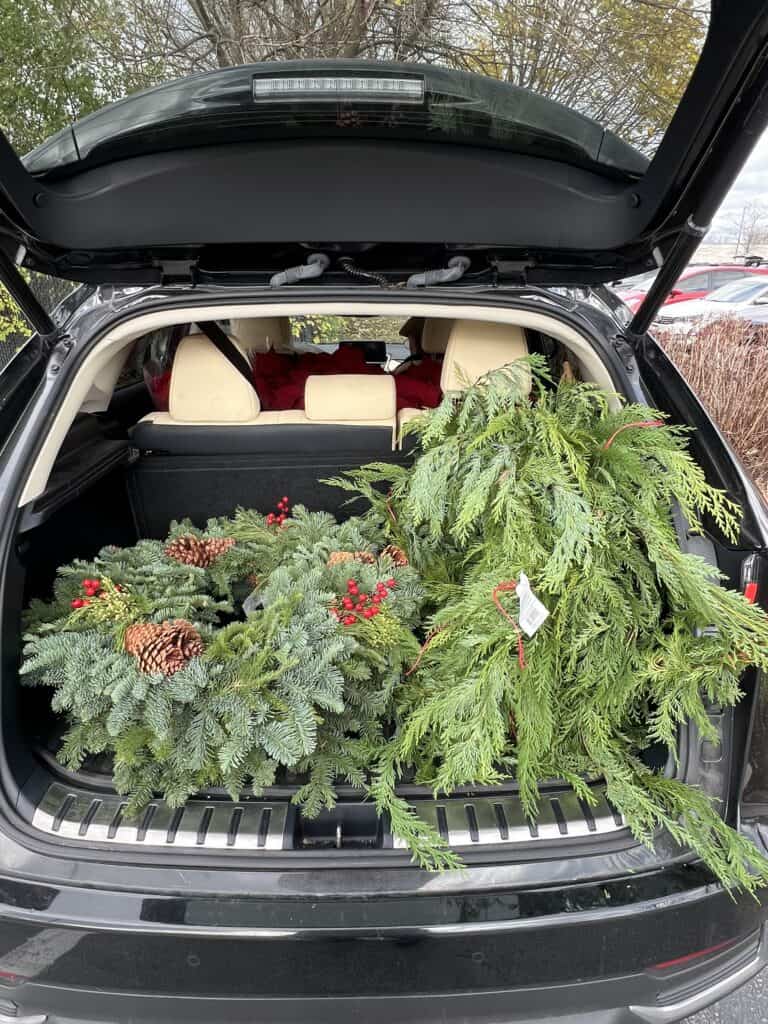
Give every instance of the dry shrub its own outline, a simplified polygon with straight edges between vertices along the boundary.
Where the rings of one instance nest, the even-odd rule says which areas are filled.
[[[656,337],[698,396],[712,417],[738,453],[763,493],[768,495],[768,327],[757,327],[741,320],[723,319],[712,322],[686,335],[659,331]]]

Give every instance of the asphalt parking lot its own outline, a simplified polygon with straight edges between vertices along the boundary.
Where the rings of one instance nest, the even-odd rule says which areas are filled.
[[[732,995],[722,1000],[708,1009],[686,1019],[686,1024],[768,1024],[768,970],[764,970],[760,975]]]

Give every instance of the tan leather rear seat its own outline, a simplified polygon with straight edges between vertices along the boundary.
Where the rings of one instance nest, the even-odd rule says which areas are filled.
[[[305,388],[305,410],[262,411],[256,389],[203,334],[189,335],[179,343],[172,368],[168,412],[152,412],[137,423],[133,430],[133,439],[139,449],[185,454],[225,454],[238,452],[323,450],[329,446],[347,450],[379,452],[392,449],[396,428],[396,399],[394,379],[385,375],[329,375],[308,377]],[[234,342],[243,353],[243,343]]]
[[[308,421],[394,428],[396,417],[396,390],[394,378],[386,375],[345,374],[341,375],[315,375],[308,377],[305,387],[305,414]]]
[[[290,323],[288,318],[283,317],[233,319],[230,325],[232,334],[243,350],[247,352],[250,357],[260,354],[264,354],[272,350],[279,352],[287,352],[291,350],[290,337]]]
[[[140,421],[182,427],[186,424],[213,423],[225,424],[254,422],[260,413],[260,404],[257,392],[203,333],[187,335],[180,341],[175,354],[171,375],[168,412],[153,412]],[[245,347],[232,338],[237,348],[247,357]]]
[[[425,354],[436,355],[442,355],[446,351],[451,330],[455,321],[450,319],[434,318],[427,318],[424,323],[421,336],[421,349]]]
[[[436,328],[428,343],[439,344],[443,338],[447,338],[440,383],[444,394],[463,390],[467,385],[475,383],[486,374],[529,354],[523,329],[513,325],[481,321],[465,320],[446,321],[428,320],[423,334],[427,335],[427,325],[434,324],[449,325],[442,333]],[[398,430],[410,420],[421,414],[423,410],[407,407],[398,413]]]

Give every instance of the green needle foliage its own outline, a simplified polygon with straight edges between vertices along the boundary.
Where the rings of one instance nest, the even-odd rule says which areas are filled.
[[[268,527],[263,516],[240,509],[233,520],[213,520],[203,532],[186,523],[174,525],[169,541],[182,535],[237,538],[236,544],[207,567],[182,565],[164,553],[167,542],[143,541],[131,549],[105,548],[92,562],[77,562],[60,570],[52,602],[37,602],[29,609],[23,675],[28,683],[52,686],[52,707],[71,720],[59,757],[69,768],[80,768],[88,754],[112,753],[116,788],[131,797],[129,811],[137,812],[158,792],[173,806],[180,806],[194,793],[224,787],[235,800],[250,787],[257,795],[285,768],[307,776],[296,798],[310,816],[334,804],[337,777],[362,785],[366,759],[384,743],[383,724],[395,686],[419,649],[413,633],[424,597],[416,574],[409,567],[395,567],[385,555],[369,564],[354,561],[328,565],[331,551],[370,551],[370,529],[353,520],[338,525],[331,516],[297,507],[284,528]],[[204,653],[170,676],[141,672],[136,658],[122,648],[126,627],[132,623],[160,623],[170,618],[190,621],[205,642]],[[369,621],[358,615],[352,625],[341,625],[330,610],[345,593],[351,576],[370,594],[381,579],[395,579],[383,612]],[[252,613],[236,618],[234,592],[245,598],[255,582],[244,583],[246,575],[259,579]],[[102,592],[86,606],[72,610],[71,601],[82,596],[82,580],[100,579]]]
[[[686,433],[649,408],[624,406],[589,384],[552,383],[536,356],[486,378],[410,424],[421,446],[412,469],[375,463],[334,482],[369,510],[344,522],[297,507],[282,524],[247,509],[197,530],[188,522],[173,525],[169,540],[231,538],[206,567],[181,564],[166,552],[167,542],[142,541],[131,549],[105,548],[96,559],[62,568],[50,602],[34,602],[28,613],[24,679],[53,687],[52,706],[72,723],[59,756],[74,769],[90,754],[112,752],[116,785],[136,811],[158,793],[177,806],[194,793],[224,787],[235,799],[250,786],[258,794],[285,769],[303,778],[295,798],[309,816],[334,805],[339,778],[364,789],[422,865],[431,869],[456,868],[460,860],[397,793],[403,773],[441,793],[516,777],[525,812],[535,818],[541,781],[555,778],[567,781],[585,802],[593,801],[590,779],[604,778],[608,797],[639,840],[651,846],[661,829],[701,858],[727,886],[754,892],[768,881],[768,864],[754,845],[726,825],[708,794],[651,769],[642,752],[657,744],[676,755],[680,728],[691,722],[703,736],[717,740],[707,708],[737,703],[745,669],[768,669],[768,618],[724,585],[710,564],[681,550],[672,512],[692,531],[707,528],[735,542],[739,510],[707,480],[688,452]],[[203,640],[204,650],[169,676],[140,671],[141,657],[124,649],[128,627],[165,623],[185,619]],[[532,636],[522,634],[519,586],[523,572],[550,613]],[[346,616],[351,592],[371,595],[388,580],[375,617]],[[100,595],[83,605],[83,580],[99,579]],[[388,543],[406,551],[410,565],[384,552]]]
[[[604,777],[608,796],[637,837],[650,846],[659,827],[696,852],[727,885],[753,890],[768,879],[768,865],[753,845],[725,825],[707,795],[651,771],[638,754],[656,741],[675,752],[680,725],[691,720],[705,736],[714,737],[706,703],[733,705],[741,696],[739,680],[746,666],[768,667],[768,618],[742,596],[721,586],[711,565],[681,550],[671,514],[676,505],[693,530],[701,530],[704,518],[731,541],[738,535],[738,510],[723,493],[710,486],[688,452],[685,429],[661,424],[662,414],[637,405],[620,407],[592,385],[564,382],[553,388],[536,356],[497,373],[411,423],[422,447],[412,471],[381,465],[368,466],[334,483],[366,497],[373,507],[368,518],[405,548],[421,576],[431,605],[426,624],[429,631],[417,668],[396,690],[397,734],[375,759],[370,793],[426,866],[441,866],[447,854],[441,840],[416,820],[394,790],[400,769],[414,765],[418,780],[443,793],[465,784],[491,784],[514,774],[527,815],[536,816],[540,780],[565,778],[585,801],[593,800],[587,778]],[[520,611],[513,584],[524,572],[551,615],[530,639],[515,624]]]

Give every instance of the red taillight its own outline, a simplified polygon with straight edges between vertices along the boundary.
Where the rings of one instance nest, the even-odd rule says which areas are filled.
[[[655,970],[663,970],[683,966],[694,961],[714,954],[734,945],[737,940],[731,939],[709,947],[683,955],[683,956],[651,965],[650,969]]]
[[[756,602],[758,590],[758,585],[756,581],[751,581],[746,583],[744,590],[744,595],[749,603],[753,604]]]

